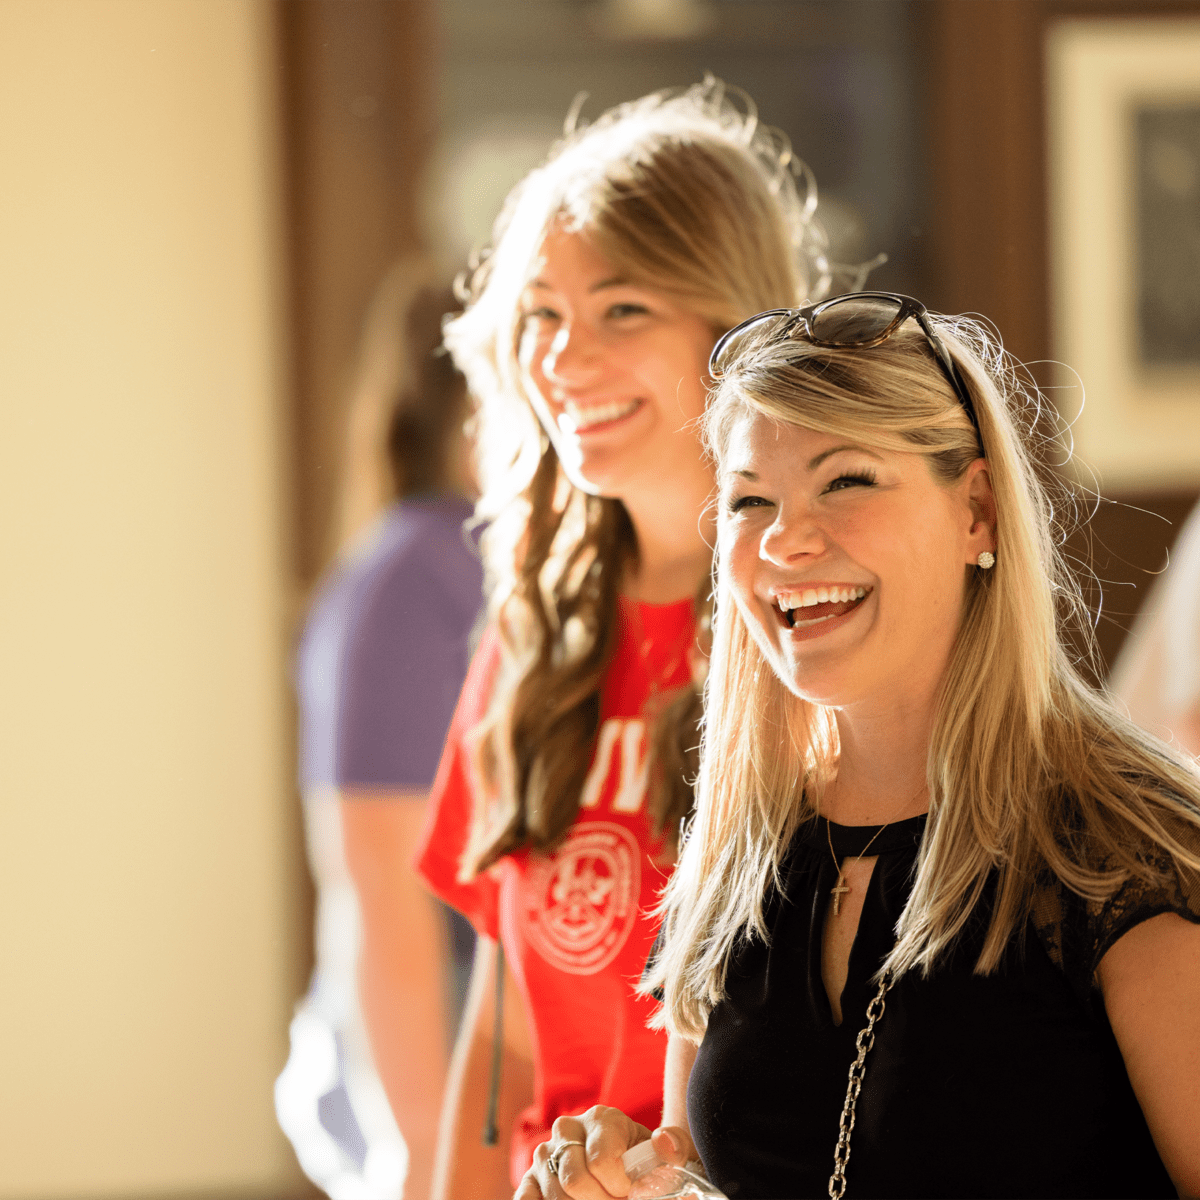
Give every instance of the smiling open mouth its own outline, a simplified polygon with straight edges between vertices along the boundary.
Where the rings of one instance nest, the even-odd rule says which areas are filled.
[[[779,621],[788,628],[808,628],[847,614],[860,605],[873,589],[860,587],[844,587],[824,588],[802,589],[792,593],[780,594],[777,598],[777,611]]]
[[[577,434],[593,432],[618,422],[630,416],[642,406],[643,401],[638,398],[633,400],[583,406],[578,406],[568,401],[564,405],[564,411],[557,420],[564,432]]]

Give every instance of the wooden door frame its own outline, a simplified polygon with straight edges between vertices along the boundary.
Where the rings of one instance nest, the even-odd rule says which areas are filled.
[[[920,8],[928,145],[931,306],[947,312],[982,312],[1002,331],[1006,347],[1024,362],[1039,363],[1052,358],[1049,277],[1049,223],[1044,48],[1048,26],[1064,18],[1141,19],[1200,15],[1200,0],[930,0]],[[1159,569],[1182,519],[1196,499],[1196,489],[1114,493],[1072,537],[1068,551],[1090,565],[1104,585],[1104,605],[1096,628],[1103,663],[1110,667],[1155,572]]]

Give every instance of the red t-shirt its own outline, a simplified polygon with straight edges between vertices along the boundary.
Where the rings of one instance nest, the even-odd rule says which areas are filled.
[[[621,600],[618,608],[619,636],[614,659],[602,685],[600,727],[578,814],[561,845],[550,855],[521,851],[507,856],[467,885],[455,881],[472,816],[472,768],[465,738],[485,713],[500,660],[500,642],[494,631],[488,631],[469,670],[432,791],[430,811],[416,865],[436,894],[464,913],[483,934],[501,941],[526,1005],[535,1057],[535,1103],[522,1114],[513,1135],[510,1164],[514,1187],[531,1163],[533,1148],[549,1136],[553,1119],[600,1103],[617,1107],[650,1129],[660,1123],[666,1035],[645,1028],[655,1004],[633,993],[657,933],[657,921],[649,915],[672,868],[659,860],[663,842],[652,838],[647,809],[647,700],[688,683],[695,625],[691,601],[659,606]]]

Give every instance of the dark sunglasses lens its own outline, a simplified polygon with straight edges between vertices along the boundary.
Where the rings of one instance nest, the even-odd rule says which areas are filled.
[[[786,312],[769,315],[750,322],[741,328],[735,327],[714,352],[711,365],[715,374],[725,373],[747,350],[763,345],[778,336],[788,322],[794,320],[792,314]]]
[[[884,338],[902,310],[902,300],[886,297],[852,297],[832,301],[814,313],[810,320],[813,341],[832,346],[863,346]]]

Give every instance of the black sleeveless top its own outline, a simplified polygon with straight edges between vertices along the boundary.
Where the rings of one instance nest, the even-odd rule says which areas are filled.
[[[1108,947],[1134,924],[1167,910],[1200,922],[1200,897],[1194,879],[1158,892],[1132,881],[1102,906],[1087,903],[1052,880],[1040,884],[1033,917],[1013,940],[997,973],[984,977],[973,974],[991,905],[981,903],[968,929],[927,979],[909,972],[889,991],[858,1103],[847,1174],[846,1197],[1172,1197],[1176,1193],[1153,1145],[1094,982],[1094,969]],[[843,1023],[835,1027],[821,976],[821,947],[826,908],[836,876],[823,819],[802,826],[784,861],[782,888],[766,906],[770,942],[741,942],[729,965],[726,998],[712,1010],[688,1085],[688,1115],[693,1136],[710,1179],[734,1200],[781,1200],[826,1196],[855,1041],[876,988],[870,981],[893,946],[895,924],[906,901],[924,824],[922,816],[888,826],[868,850],[880,857],[868,884],[842,999]],[[877,828],[829,827],[838,859],[860,853]]]

